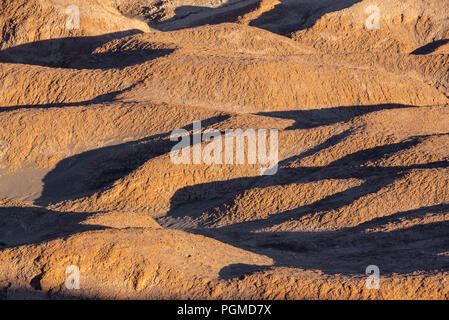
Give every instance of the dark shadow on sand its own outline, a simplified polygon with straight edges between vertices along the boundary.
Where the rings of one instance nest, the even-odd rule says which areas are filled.
[[[375,194],[387,186],[404,177],[412,170],[420,170],[445,169],[449,168],[449,161],[439,161],[430,163],[393,166],[375,165],[376,162],[412,148],[431,136],[447,135],[447,134],[415,136],[403,141],[370,148],[347,155],[324,166],[300,166],[300,160],[327,148],[336,146],[351,136],[354,130],[348,130],[330,138],[322,144],[279,163],[279,169],[277,175],[234,179],[196,185],[183,188],[177,191],[171,200],[171,209],[166,216],[170,219],[197,218],[203,212],[209,212],[222,203],[233,200],[237,196],[250,189],[320,181],[327,179],[358,179],[364,181],[359,185],[323,198],[313,203],[257,220],[242,222],[224,226],[215,226],[213,218],[209,221],[202,219],[199,227],[193,227],[187,231],[204,235],[246,250],[271,257],[275,262],[275,266],[322,270],[329,274],[362,275],[369,264],[377,264],[384,274],[398,273],[405,274],[418,271],[449,270],[449,257],[443,253],[449,251],[449,241],[446,236],[449,232],[449,223],[444,221],[406,227],[388,231],[376,230],[368,233],[366,229],[381,228],[393,221],[412,219],[427,214],[436,214],[448,212],[449,204],[442,204],[393,214],[382,218],[374,218],[367,222],[354,227],[334,231],[312,232],[262,232],[258,231],[296,220],[306,215],[311,216],[320,221],[328,211],[337,211],[363,197]],[[275,113],[278,117],[296,119],[294,126],[288,129],[309,128],[341,121],[351,121],[351,115],[356,116],[370,111],[368,107],[349,107],[346,113],[340,108],[310,111],[316,122],[308,126],[307,119],[301,116],[309,111]],[[243,265],[226,267],[222,271],[222,278],[237,277],[257,271],[259,267],[249,266],[245,273]],[[192,210],[183,210],[186,206],[195,207],[195,200],[200,208],[202,203],[209,203],[208,207],[194,214],[186,213]],[[192,199],[191,194],[204,196]],[[330,112],[340,110],[335,117]],[[394,107],[391,105],[385,105],[386,110]],[[382,110],[381,105],[372,111]],[[396,105],[397,108],[412,107]]]
[[[413,55],[424,55],[429,54],[434,52],[440,47],[444,45],[449,43],[449,39],[440,39],[442,40],[437,40],[423,46],[415,50],[410,54]]]
[[[341,122],[346,122],[356,117],[383,110],[401,109],[412,108],[418,108],[412,105],[390,104],[383,104],[381,105],[349,106],[307,110],[284,111],[262,112],[257,114],[259,115],[277,118],[294,120],[296,122],[290,127],[286,129],[290,130],[315,128],[321,126],[329,125]]]
[[[143,33],[138,30],[125,31],[98,36],[78,37],[71,37],[45,40],[23,44],[0,51],[0,63],[8,63],[36,65],[55,68],[84,69],[122,69],[129,66],[140,64],[171,53],[174,49],[156,49],[134,50],[100,53],[93,53],[95,49],[113,40],[140,33]]]
[[[373,194],[406,175],[412,170],[428,170],[449,167],[449,161],[397,166],[377,166],[376,162],[394,155],[399,152],[412,149],[430,136],[416,136],[400,142],[382,145],[349,154],[324,166],[300,166],[301,159],[331,147],[336,147],[351,136],[357,128],[353,128],[335,135],[314,147],[279,163],[279,169],[277,175],[233,179],[195,185],[179,189],[171,198],[171,208],[166,217],[173,219],[195,219],[198,214],[186,209],[192,207],[210,210],[224,202],[231,201],[237,195],[249,189],[320,181],[326,179],[358,179],[363,182],[359,185],[323,198],[313,203],[261,219],[217,227],[213,225],[214,221],[204,221],[198,227],[188,231],[204,235],[246,250],[271,257],[275,262],[275,266],[314,269],[319,269],[328,274],[364,275],[364,268],[370,264],[378,264],[384,274],[393,273],[405,274],[416,271],[429,271],[449,268],[449,257],[441,255],[449,246],[445,236],[449,231],[449,225],[445,222],[437,222],[389,231],[376,230],[370,233],[366,229],[381,228],[393,220],[408,219],[430,213],[436,214],[447,209],[447,204],[397,213],[381,218],[374,218],[361,225],[336,231],[314,232],[253,232],[298,219],[306,215],[321,219],[328,211],[339,210],[361,198]],[[168,153],[176,142],[169,141],[169,132],[131,142],[89,151],[63,160],[44,179],[44,191],[36,203],[43,205],[90,195],[107,187],[136,169],[151,158]],[[293,126],[287,129],[313,128],[341,122],[350,122],[355,116],[387,109],[414,107],[401,105],[346,107],[305,111],[266,113],[264,115],[295,120]],[[264,267],[237,265],[224,268],[221,273],[222,278],[227,279],[259,271]],[[226,120],[225,116],[212,118],[203,122],[206,127]],[[185,127],[188,131],[192,129],[190,125]]]
[[[360,179],[364,181],[361,185],[333,194],[313,203],[258,220],[237,223],[222,227],[213,227],[214,221],[205,221],[204,227],[189,231],[204,235],[246,250],[271,257],[275,262],[275,266],[309,269],[318,269],[330,274],[363,274],[366,267],[371,264],[377,264],[384,274],[393,273],[403,274],[418,271],[449,270],[449,256],[442,255],[449,249],[449,241],[446,236],[449,232],[449,225],[447,221],[431,223],[386,232],[382,231],[367,233],[365,229],[384,226],[399,219],[411,219],[425,214],[449,211],[449,203],[397,213],[390,216],[373,219],[356,227],[335,231],[313,232],[253,232],[293,221],[307,215],[320,220],[330,211],[337,211],[359,199],[375,193],[415,169],[422,170],[440,168],[449,168],[448,161],[397,167],[365,166],[368,161],[373,161],[400,151],[410,149],[426,136],[420,136],[405,142],[368,149],[354,153],[323,167],[304,167],[292,168],[287,165],[302,156],[289,159],[281,163],[278,174],[272,177],[244,178],[222,182],[183,188],[173,196],[173,217],[179,217],[182,210],[177,199],[186,197],[183,193],[199,192],[204,189],[217,188],[229,190],[231,186],[236,190],[234,194],[222,194],[222,198],[217,204],[232,200],[236,195],[249,189],[238,187],[250,184],[251,188],[312,182],[327,179]],[[223,274],[227,274],[229,270],[223,270]],[[237,270],[244,270],[241,265]],[[339,141],[341,137],[337,137],[335,142]]]
[[[108,229],[107,227],[94,225],[85,225],[79,224],[93,213],[62,212],[54,211],[38,207],[0,207],[0,250],[5,248],[28,244],[38,244],[60,238],[67,237],[76,233],[92,230],[101,230]]]

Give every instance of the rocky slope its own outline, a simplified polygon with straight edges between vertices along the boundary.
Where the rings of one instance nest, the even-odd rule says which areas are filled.
[[[140,0],[16,1],[0,1],[0,214],[0,298],[58,298],[335,299],[447,299],[449,263],[449,192],[449,19],[446,0],[378,1],[379,29],[366,29],[370,1],[207,0],[177,1]],[[278,129],[279,167],[275,175],[260,176],[262,164],[174,164],[170,158],[172,130],[183,128],[192,133],[192,123],[201,119],[203,129],[217,129],[223,136],[226,129]],[[368,265],[378,265],[381,275],[379,290],[366,288]],[[68,266],[80,268],[80,288],[72,291],[65,286]],[[68,30],[66,7],[75,4],[80,10],[80,28]]]

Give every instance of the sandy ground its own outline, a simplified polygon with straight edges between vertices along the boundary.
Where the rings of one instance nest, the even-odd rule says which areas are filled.
[[[203,0],[177,1],[129,0],[11,1],[0,1],[0,299],[34,298],[151,299],[449,299],[449,243],[449,4],[444,0],[378,0],[379,28],[367,29],[368,8],[373,1]],[[278,129],[278,169],[275,175],[260,175],[262,164],[175,164],[169,155],[176,142],[170,140],[171,132],[182,128],[192,133],[194,121],[201,121],[203,129],[216,129],[222,137],[228,129]],[[80,29],[67,29],[65,8],[71,4],[80,8]],[[379,269],[379,288],[367,287],[368,265]],[[74,265],[79,272],[79,288],[66,286]],[[207,140],[196,144],[204,150]]]

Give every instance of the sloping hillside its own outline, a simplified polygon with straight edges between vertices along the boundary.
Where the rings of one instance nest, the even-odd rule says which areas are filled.
[[[446,0],[379,0],[375,9],[371,1],[290,0],[170,1],[137,0],[17,1],[1,0],[0,5],[0,256],[0,299],[29,298],[55,299],[63,297],[118,299],[133,298],[146,299],[448,299],[449,245],[446,237],[449,230],[449,9]],[[179,128],[193,137],[197,120],[204,130],[217,129],[220,147],[224,147],[226,130],[277,129],[278,166],[275,175],[262,175],[268,163],[174,163],[171,152],[176,143],[170,135]],[[373,290],[366,286],[366,268],[371,264],[380,267],[380,289]],[[80,288],[72,291],[64,285],[70,265],[78,267],[81,277]],[[80,8],[80,28],[67,28],[67,6]],[[204,151],[210,145],[206,138],[194,145]]]

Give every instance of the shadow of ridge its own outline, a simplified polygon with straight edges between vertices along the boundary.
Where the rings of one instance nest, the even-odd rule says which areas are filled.
[[[367,167],[364,163],[375,161],[403,150],[407,150],[417,145],[424,139],[434,135],[426,135],[413,137],[406,141],[372,148],[355,152],[322,167],[288,167],[288,165],[305,156],[311,155],[309,150],[297,156],[287,159],[280,163],[279,170],[275,176],[248,178],[241,178],[186,187],[178,190],[172,198],[171,209],[166,215],[178,218],[185,216],[196,217],[185,210],[181,216],[182,208],[179,199],[191,201],[188,194],[199,194],[206,189],[209,194],[214,194],[210,190],[218,187],[226,191],[231,190],[227,193],[220,194],[220,203],[231,201],[238,193],[251,187],[263,187],[296,183],[304,183],[329,179],[349,179],[354,178],[364,180],[362,184],[323,198],[313,203],[261,219],[241,222],[221,227],[214,226],[214,221],[202,220],[204,229],[195,228],[189,231],[207,236],[246,250],[269,256],[274,260],[276,266],[308,268],[319,268],[333,274],[339,273],[354,274],[365,272],[357,269],[367,262],[371,256],[363,255],[367,252],[380,259],[383,254],[389,255],[393,252],[382,250],[389,245],[386,240],[380,243],[379,250],[374,246],[365,252],[365,247],[360,248],[361,252],[356,251],[340,252],[340,256],[333,256],[334,247],[322,248],[331,251],[322,253],[334,259],[342,259],[342,264],[325,263],[318,257],[314,257],[307,263],[298,260],[307,258],[315,248],[305,246],[295,240],[298,235],[301,241],[307,241],[328,233],[296,232],[277,232],[260,234],[259,230],[276,226],[294,219],[298,219],[306,214],[315,216],[321,221],[326,212],[340,209],[369,194],[374,194],[386,186],[405,175],[409,170],[420,169],[449,168],[449,161],[391,167]],[[424,264],[420,265],[416,262],[412,267],[400,266],[396,271],[406,273],[425,269],[430,271],[434,265]],[[317,151],[336,144],[346,137],[349,133],[342,133],[338,138],[332,137],[316,148]],[[254,245],[261,239],[269,238],[271,234],[277,239],[270,245]],[[337,235],[346,232],[343,238],[347,238],[350,233],[359,230],[352,228],[345,231],[336,231],[331,235]],[[300,258],[289,255],[283,256],[285,252],[305,253]],[[445,266],[446,258],[438,258],[438,267]],[[394,271],[394,266],[389,266],[384,263],[385,270]],[[369,240],[376,244],[376,236],[368,235]],[[364,263],[356,264],[352,259],[362,259]],[[437,223],[432,225],[446,227],[446,223]],[[400,230],[390,235],[402,235]],[[430,211],[440,210],[431,206]],[[394,237],[390,237],[388,241],[393,241]],[[409,213],[404,213],[399,216],[405,216]],[[351,264],[357,265],[356,270]],[[414,210],[411,214],[418,214]],[[327,238],[320,238],[320,242]],[[449,241],[445,241],[449,247]],[[414,230],[421,228],[417,226]],[[423,228],[432,228],[428,226]]]
[[[347,8],[361,1],[357,0],[323,1],[319,2],[297,3],[293,1],[280,0],[279,4],[275,5],[274,9],[263,13],[254,20],[250,22],[250,25],[283,35],[296,31],[308,28],[314,25],[317,20],[327,13],[339,11]],[[258,8],[260,3],[259,1],[244,1],[242,2],[226,3],[216,8],[186,5],[175,8],[175,16],[167,20],[163,21],[158,20],[154,22],[150,21],[149,25],[154,28],[165,31],[170,31],[206,25],[212,25],[229,22],[236,22],[244,15],[252,12]]]
[[[163,31],[172,31],[202,26],[205,25],[214,25],[229,22],[234,22],[243,14],[254,10],[257,6],[257,2],[241,3],[225,3],[217,8],[187,5],[179,6],[174,10],[175,14],[172,18],[162,21],[151,21],[148,23],[150,27]],[[190,21],[186,18],[194,18]]]
[[[286,167],[295,161],[299,160],[324,149],[335,145],[347,138],[353,133],[352,128],[334,136],[324,142],[304,152],[297,156],[292,157],[279,162],[279,169],[276,175],[272,176],[260,176],[239,178],[221,181],[217,181],[189,186],[177,190],[170,200],[170,210],[165,216],[178,218],[185,216],[186,212],[182,209],[184,204],[205,200],[216,199],[217,203],[212,201],[208,203],[209,208],[214,205],[218,205],[224,201],[228,200],[240,192],[256,187],[260,188],[290,183],[298,179],[298,173]],[[315,168],[308,168],[308,174],[318,171]],[[299,175],[306,174],[303,170]]]
[[[116,181],[124,177],[137,169],[150,159],[169,153],[174,145],[179,142],[170,140],[171,131],[164,133],[150,136],[133,141],[87,151],[62,160],[43,179],[44,186],[41,196],[33,203],[44,206],[66,200],[70,200],[91,195],[96,192],[103,190],[112,185]],[[202,125],[205,129],[206,127],[221,122],[229,118],[227,114],[202,120]],[[180,129],[182,129],[192,132],[192,123]]]
[[[429,214],[449,212],[449,204],[445,203],[423,207],[402,212],[398,212],[392,215],[375,218],[369,221],[360,224],[355,227],[349,229],[356,231],[356,230],[360,231],[369,228],[380,227],[389,223],[399,222],[403,219],[419,218],[425,214]]]
[[[449,43],[449,39],[440,39],[442,40],[437,40],[423,46],[417,49],[410,53],[412,55],[424,55],[429,54],[434,52],[440,47],[444,45]]]
[[[279,162],[279,169],[276,175],[272,176],[250,177],[219,181],[190,186],[178,190],[170,200],[170,210],[166,216],[179,218],[186,214],[179,206],[189,202],[216,199],[219,203],[225,196],[228,200],[239,192],[255,187],[264,187],[282,185],[292,183],[317,181],[323,179],[348,179],[352,178],[365,179],[374,176],[378,179],[378,174],[384,175],[382,187],[397,178],[402,170],[408,168],[400,167],[384,168],[368,167],[360,168],[361,165],[368,161],[374,161],[397,152],[408,149],[419,144],[422,139],[429,136],[417,136],[405,141],[358,151],[335,161],[325,167],[309,167],[287,168],[292,164],[325,149],[338,144],[350,136],[357,129],[350,129],[333,136],[324,142],[298,155]],[[288,111],[257,113],[260,115],[291,119],[295,119],[295,124],[286,130],[292,130],[306,128],[311,128],[349,121],[356,116],[387,109],[406,108],[418,108],[414,106],[395,104],[346,107],[300,111]],[[361,188],[366,190],[377,191],[376,186],[368,183]],[[428,169],[441,163],[429,164]],[[209,205],[219,204],[211,201]],[[322,177],[315,178],[314,174]],[[408,169],[412,169],[416,166],[412,166]]]
[[[82,69],[118,69],[142,63],[168,54],[175,50],[170,48],[162,49],[151,49],[122,51],[101,53],[92,53],[95,49],[113,40],[136,34],[143,33],[139,30],[130,30],[98,36],[73,37],[43,40],[35,42],[23,44],[0,51],[0,63],[9,63],[35,65],[57,68]]]
[[[0,207],[0,217],[1,221],[0,228],[0,249],[29,244],[36,245],[59,238],[64,238],[80,232],[110,229],[107,227],[96,225],[84,225],[80,223],[96,212],[92,213],[62,212],[54,211],[38,207]]]
[[[413,105],[391,104],[381,104],[379,105],[351,106],[344,106],[329,108],[306,110],[284,111],[263,112],[257,113],[257,115],[274,117],[284,119],[291,119],[296,121],[291,127],[285,128],[288,130],[307,129],[330,125],[341,122],[347,122],[358,116],[360,116],[374,112],[385,110],[415,108],[419,108]]]
[[[98,296],[84,292],[80,293],[79,290],[57,289],[57,291],[52,290],[46,291],[42,290],[42,288],[39,288],[40,282],[39,284],[35,281],[28,287],[21,285],[20,286],[15,284],[14,285],[12,281],[6,280],[3,285],[0,282],[0,300],[12,300],[10,301],[19,300],[99,300]],[[20,314],[20,310],[18,314],[16,311],[16,315]]]

